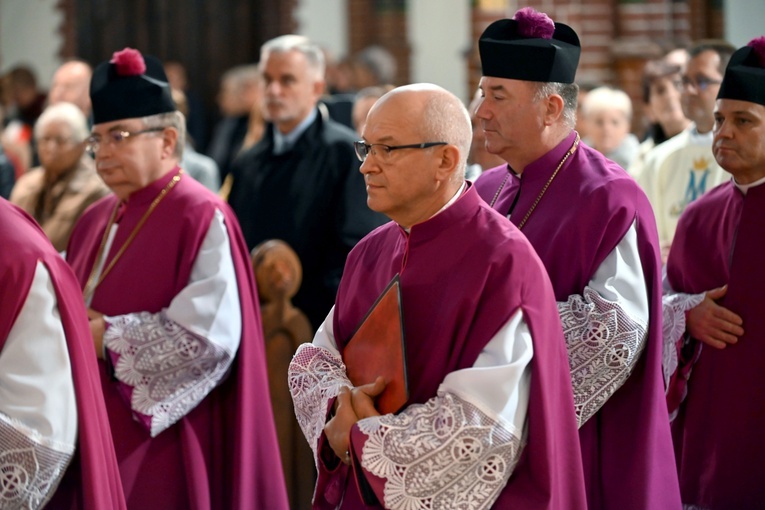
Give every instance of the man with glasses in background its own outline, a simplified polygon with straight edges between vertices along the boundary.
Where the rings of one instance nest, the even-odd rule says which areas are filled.
[[[459,98],[435,85],[417,84],[393,89],[373,106],[356,149],[366,183],[369,207],[393,220],[362,239],[350,253],[334,306],[311,343],[300,346],[290,366],[290,386],[299,423],[314,453],[319,473],[313,508],[362,508],[362,500],[375,508],[586,508],[584,485],[565,348],[552,288],[541,261],[519,230],[486,205],[464,176],[472,134],[470,118]],[[410,397],[400,412],[379,414],[372,399],[388,384],[381,378],[351,384],[342,357],[360,322],[395,275],[399,276]],[[365,336],[352,342],[370,342]]]
[[[96,170],[113,193],[93,205],[75,225],[66,255],[80,282],[86,305],[123,486],[128,508],[287,508],[287,504],[269,398],[263,340],[256,291],[244,241],[233,213],[216,195],[185,174],[178,165],[183,149],[185,122],[172,100],[171,91],[160,61],[127,48],[95,69],[90,86],[94,124],[87,148],[95,156]]]
[[[672,138],[657,146],[647,154],[644,168],[638,179],[654,209],[662,252],[662,261],[666,261],[679,217],[687,205],[715,186],[727,179],[726,174],[715,161],[712,152],[712,130],[714,123],[713,111],[725,68],[735,48],[724,41],[699,41],[689,49],[689,59],[682,73],[681,105],[685,116],[693,122],[690,126]]]

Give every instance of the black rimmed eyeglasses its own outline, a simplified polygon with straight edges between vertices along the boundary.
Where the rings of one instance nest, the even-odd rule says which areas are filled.
[[[109,131],[106,136],[108,141],[110,141],[113,145],[118,146],[126,139],[143,134],[162,131],[166,129],[166,127],[154,127],[132,132],[123,130],[117,130]],[[93,154],[97,152],[103,142],[101,136],[93,135],[87,139],[86,149],[89,153]]]
[[[364,162],[368,155],[371,154],[384,160],[388,159],[392,151],[406,149],[424,149],[436,146],[447,145],[447,142],[428,142],[417,144],[402,145],[396,146],[391,146],[383,144],[368,144],[363,141],[356,141],[354,144],[354,148],[357,156],[360,161]]]

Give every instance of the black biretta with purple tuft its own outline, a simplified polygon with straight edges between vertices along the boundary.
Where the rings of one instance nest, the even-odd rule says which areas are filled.
[[[176,106],[172,98],[170,86],[160,60],[149,55],[144,56],[137,50],[130,48],[114,53],[112,59],[97,66],[94,71],[90,86],[90,93],[95,124],[130,118],[137,118],[175,111]]]
[[[737,50],[732,56],[727,66],[717,99],[729,99],[746,101],[765,105],[765,36],[761,36],[751,41],[745,46]]]
[[[522,80],[526,81],[570,83],[574,82],[581,51],[579,39],[575,31],[570,27],[562,23],[555,23],[545,14],[528,7],[518,10],[512,19],[499,20],[488,26],[479,39],[479,47],[483,76]]]

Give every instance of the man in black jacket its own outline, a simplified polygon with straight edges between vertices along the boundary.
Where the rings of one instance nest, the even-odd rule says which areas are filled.
[[[306,313],[316,330],[332,307],[347,253],[365,235],[384,222],[385,218],[367,208],[365,185],[352,144],[357,137],[351,130],[331,120],[316,104],[324,91],[324,58],[320,48],[301,35],[284,35],[266,42],[261,49],[260,70],[263,79],[265,113],[270,122],[261,141],[238,157],[232,168],[233,183],[229,201],[237,215],[250,250],[263,240],[274,238],[285,240],[297,252],[303,266],[303,283],[293,302]]]

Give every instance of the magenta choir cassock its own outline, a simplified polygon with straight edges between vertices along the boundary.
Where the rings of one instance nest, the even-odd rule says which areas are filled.
[[[210,191],[176,169],[131,195],[117,219],[117,231],[106,258],[106,268],[160,192],[177,179],[105,278],[96,288],[89,307],[108,316],[104,340],[107,362],[100,362],[101,381],[128,505],[141,508],[287,508],[287,503],[267,384],[264,346],[255,286],[246,246],[232,211]],[[119,202],[112,194],[93,205],[76,225],[66,254],[83,288],[88,280],[109,219]],[[207,341],[241,318],[241,334],[222,331],[235,340],[233,345]],[[194,305],[206,299],[230,309],[226,317],[209,318],[210,306]],[[220,271],[230,271],[224,285],[215,279]],[[181,310],[174,309],[175,300],[183,295],[186,300]]]
[[[744,332],[737,344],[718,350],[691,338],[669,390],[671,411],[678,411],[672,426],[683,502],[705,508],[758,508],[765,500],[765,444],[760,437],[765,425],[765,398],[760,390],[765,363],[765,315],[761,309],[765,275],[762,256],[765,248],[765,185],[750,186],[745,196],[735,184],[728,182],[717,187],[690,205],[681,217],[667,264],[667,276],[673,291],[696,295],[728,284],[728,291],[719,304],[742,316]]]
[[[584,486],[566,354],[552,289],[537,255],[516,228],[485,205],[469,183],[467,190],[447,209],[406,231],[392,221],[366,236],[350,253],[334,307],[314,341],[298,350],[290,369],[290,383],[298,419],[315,454],[319,475],[314,502],[315,508],[363,508],[361,490],[372,490],[378,504],[390,509],[426,505],[440,507],[562,509],[586,508]],[[350,443],[351,468],[339,462],[322,431],[340,385],[349,385],[340,354],[371,306],[395,275],[399,273],[410,396],[409,403],[398,413],[360,420],[351,430]],[[331,348],[318,346],[321,335],[331,337]],[[518,376],[517,366],[525,367],[525,376]]]
[[[0,430],[3,446],[3,471],[7,476],[25,474],[20,480],[27,483],[17,496],[25,500],[14,500],[14,490],[4,490],[3,501],[8,505],[33,506],[47,500],[50,508],[115,509],[126,508],[105,407],[99,386],[96,361],[90,332],[79,286],[66,263],[56,252],[32,217],[0,198],[0,311],[0,357],[5,367],[8,362],[27,383],[39,379],[44,385],[30,399],[14,408],[26,416],[34,415],[36,404],[44,405],[51,399],[58,400],[49,404],[59,408],[56,414],[40,420],[53,422],[66,419],[61,415],[69,414],[58,398],[60,386],[72,386],[76,403],[76,438],[71,446],[73,451],[64,452],[60,441],[47,441],[46,434],[23,427],[14,417],[15,412],[3,410]],[[34,335],[23,339],[30,348],[25,351],[35,357],[41,356],[41,348],[48,357],[67,360],[54,349],[54,337],[45,325],[54,323],[62,328],[68,356],[67,377],[59,381],[53,370],[46,373],[23,372],[22,366],[32,369],[44,366],[50,369],[52,361],[36,362],[23,359],[24,349],[14,348],[12,353],[9,339],[20,331]],[[6,386],[6,373],[2,374],[4,391],[15,391],[18,386]],[[56,494],[45,493],[49,483]],[[48,285],[54,291],[55,299],[45,289]],[[29,303],[34,303],[35,309],[27,310]],[[3,406],[9,400],[3,395]],[[11,447],[16,452],[8,456]],[[50,302],[40,296],[48,295]],[[14,487],[20,490],[21,482]]]
[[[514,208],[509,220],[519,225],[541,193],[542,198],[522,229],[541,259],[552,282],[561,315],[571,365],[575,404],[580,426],[579,432],[589,508],[680,508],[680,503],[665,399],[662,361],[662,311],[661,270],[656,223],[646,196],[621,168],[581,142],[576,148],[577,134],[573,131],[558,146],[525,168],[520,179],[505,165],[487,171],[475,182],[478,194],[504,216]],[[568,151],[575,150],[563,163],[546,192],[542,191]]]

